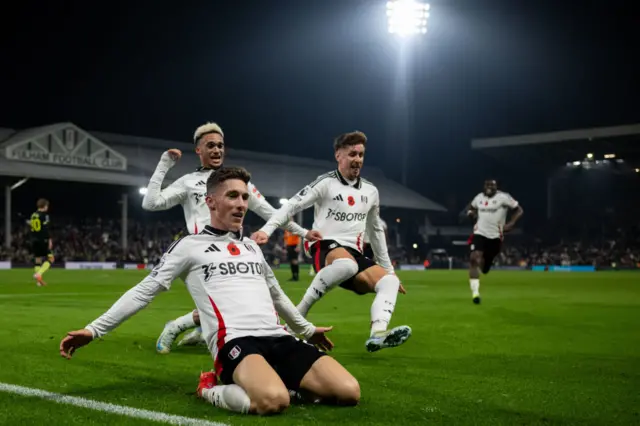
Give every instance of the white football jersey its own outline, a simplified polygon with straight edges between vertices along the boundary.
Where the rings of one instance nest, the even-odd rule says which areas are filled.
[[[239,233],[221,232],[207,225],[199,234],[189,235],[175,242],[166,252],[162,259],[145,280],[152,280],[168,289],[177,277],[182,277],[199,311],[203,335],[214,358],[225,343],[235,338],[247,336],[283,336],[289,334],[280,323],[269,287],[277,283],[257,244],[248,238],[241,237]],[[268,275],[274,280],[266,280]]]
[[[147,198],[153,198],[153,204],[150,210],[166,210],[180,204],[183,209],[186,226],[190,234],[197,234],[210,223],[210,212],[205,202],[207,180],[214,170],[200,167],[195,172],[184,175],[159,192],[159,187],[166,171],[156,178],[154,173],[147,191],[155,191],[154,180],[157,185],[159,193],[147,193],[143,205]],[[266,221],[277,210],[268,203],[255,186],[249,181],[248,186],[250,194],[248,208]],[[288,222],[284,228],[297,235],[303,236],[308,232],[294,222]]]
[[[383,223],[379,215],[380,204],[378,190],[372,183],[359,177],[354,184],[350,184],[337,170],[321,175],[313,182],[306,186],[277,211],[262,229],[267,235],[271,235],[275,230],[300,211],[314,205],[314,218],[313,229],[320,232],[324,240],[333,240],[344,246],[350,247],[362,253],[364,233],[368,230],[373,251],[379,264],[388,271],[394,271],[388,255]]]
[[[477,195],[471,202],[471,206],[478,211],[478,218],[474,228],[474,234],[478,234],[490,239],[503,238],[503,228],[506,221],[508,211],[518,207],[518,202],[507,193],[498,190],[494,197],[488,197],[482,192]]]

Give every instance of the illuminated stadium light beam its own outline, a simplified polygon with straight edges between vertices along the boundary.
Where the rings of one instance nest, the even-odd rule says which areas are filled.
[[[582,163],[579,161],[574,161],[572,164],[575,166],[578,166]]]
[[[612,159],[616,157],[616,155],[614,154],[605,154],[604,157],[606,159]]]
[[[587,156],[588,159],[592,159],[593,157],[593,153],[588,153]]]
[[[396,34],[403,36],[409,36],[419,34],[425,34],[427,31],[427,23],[429,16],[430,5],[414,0],[393,0],[387,2],[388,29],[389,33]]]

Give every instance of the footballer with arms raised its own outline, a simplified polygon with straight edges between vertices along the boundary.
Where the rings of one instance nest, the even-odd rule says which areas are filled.
[[[467,216],[477,219],[472,234],[469,240],[470,252],[470,261],[469,276],[473,302],[479,305],[481,300],[479,291],[480,283],[479,279],[480,273],[487,274],[490,270],[494,260],[501,250],[504,233],[510,231],[522,215],[523,210],[519,203],[506,192],[499,191],[496,180],[489,179],[484,182],[484,191],[476,195],[467,208]],[[509,210],[513,212],[509,221],[505,224]]]
[[[405,292],[397,276],[388,255],[384,226],[379,214],[380,201],[377,188],[370,182],[360,177],[367,139],[363,132],[350,132],[337,137],[334,142],[335,157],[339,168],[320,176],[282,206],[252,238],[260,244],[264,244],[275,230],[299,212],[311,206],[315,208],[313,229],[320,232],[322,240],[313,242],[309,249],[313,259],[313,267],[317,273],[297,309],[306,317],[312,305],[337,285],[361,295],[369,293],[376,293],[371,309],[370,335],[365,344],[368,351],[373,352],[384,348],[397,346],[405,342],[411,335],[411,327],[401,326],[387,330],[396,302],[398,292]],[[363,255],[363,237],[367,230],[376,262]]]
[[[242,168],[229,167],[210,174],[206,183],[206,204],[210,212],[210,224],[201,228],[199,233],[185,236],[170,246],[160,262],[148,276],[127,292],[104,314],[82,329],[70,332],[60,343],[60,355],[70,359],[74,351],[111,331],[145,307],[159,294],[169,289],[175,278],[182,277],[199,311],[203,334],[214,360],[215,372],[201,373],[197,395],[218,407],[242,413],[274,414],[282,411],[290,405],[290,390],[308,392],[316,402],[355,406],[360,400],[360,388],[356,379],[334,359],[312,345],[289,334],[279,323],[278,313],[294,331],[326,351],[334,346],[326,335],[332,328],[314,326],[303,317],[284,293],[256,243],[241,235],[243,219],[247,211],[251,191],[248,185],[250,174]]]
[[[217,123],[206,123],[196,129],[193,138],[196,153],[200,159],[201,165],[195,172],[184,175],[165,188],[160,189],[166,174],[181,157],[181,151],[177,149],[170,149],[163,154],[151,179],[141,205],[145,210],[154,211],[167,210],[179,204],[183,207],[187,231],[192,234],[197,234],[209,223],[210,215],[205,202],[205,184],[210,175],[223,166],[225,151],[224,133]],[[173,320],[168,322],[157,340],[156,351],[162,354],[170,353],[172,345],[177,336],[184,331],[195,328],[197,329],[188,334],[180,341],[178,345],[189,345],[203,343],[197,309]],[[248,184],[249,192],[248,208],[266,221],[275,211],[250,181]],[[294,234],[313,240],[320,237],[317,233],[307,231],[290,220],[284,227]]]

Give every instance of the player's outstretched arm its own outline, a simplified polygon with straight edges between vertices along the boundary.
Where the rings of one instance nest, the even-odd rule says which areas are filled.
[[[304,318],[281,288],[272,270],[264,258],[263,261],[263,266],[265,270],[265,278],[276,310],[294,332],[302,336],[311,343],[315,344],[321,349],[325,351],[330,351],[334,346],[333,342],[327,337],[325,333],[330,332],[333,327],[316,327]]]
[[[158,283],[145,279],[122,295],[110,309],[83,329],[70,332],[67,335],[60,343],[60,355],[70,360],[76,349],[90,343],[93,339],[102,337],[117,327],[129,318],[147,306],[157,294],[167,289]]]
[[[263,197],[255,186],[250,181],[249,186],[249,209],[259,215],[263,220],[268,221],[274,214],[277,210]],[[304,228],[292,220],[290,220],[283,227],[290,232],[303,238],[307,238],[310,231]]]
[[[83,329],[70,332],[62,340],[60,344],[60,355],[70,360],[76,349],[90,343],[93,339],[102,337],[144,308],[161,292],[169,289],[173,281],[190,267],[187,244],[180,244],[186,239],[184,238],[175,242],[169,247],[159,263],[145,279],[122,295],[110,309]]]
[[[287,201],[281,208],[277,210],[260,230],[253,234],[251,238],[259,244],[264,244],[277,228],[280,228],[299,212],[311,206],[322,197],[322,193],[324,185],[321,181],[318,185],[311,184],[306,186],[294,196]]]
[[[179,179],[163,190],[161,188],[166,174],[176,163],[181,156],[181,151],[177,149],[172,149],[163,153],[154,173],[151,178],[147,187],[147,192],[143,198],[142,205],[143,209],[150,211],[159,211],[168,209],[184,202],[187,196],[187,190],[182,179]]]

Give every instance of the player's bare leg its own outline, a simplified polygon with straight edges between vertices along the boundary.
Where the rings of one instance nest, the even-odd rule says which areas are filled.
[[[196,327],[200,325],[200,320],[198,310],[193,310],[193,311],[167,323],[164,328],[161,334],[157,340],[156,347],[157,352],[161,354],[170,354],[173,343],[179,334],[185,331]]]
[[[395,347],[404,343],[411,335],[412,331],[410,327],[405,325],[396,327],[390,330],[388,328],[396,303],[398,293],[401,289],[400,281],[396,275],[388,274],[380,265],[375,265],[359,273],[355,278],[354,283],[356,292],[363,293],[375,293],[376,295],[371,307],[371,328],[370,337],[366,342],[366,347],[369,352],[374,352],[384,348]]]
[[[476,304],[480,304],[481,300],[479,291],[480,285],[480,271],[483,266],[484,256],[482,251],[475,250],[471,253],[470,258],[469,275],[470,283],[470,287],[472,292],[473,302]]]
[[[332,250],[326,255],[325,265],[315,276],[311,284],[297,307],[301,314],[306,317],[311,307],[322,297],[338,285],[343,282],[354,276],[358,270],[358,266],[353,257],[344,248],[340,247]]]
[[[345,368],[334,359],[328,356],[323,356],[317,360],[303,378],[300,384],[301,391],[305,391],[310,393],[322,403],[350,406],[357,405],[361,395],[359,383]]]
[[[33,277],[36,281],[37,287],[45,286],[48,284],[43,280],[42,275],[49,269],[51,265],[49,261],[42,262],[42,258],[39,257],[35,259],[34,273]]]
[[[285,410],[290,404],[289,392],[278,375],[261,355],[252,354],[245,357],[235,369],[233,375],[234,384],[213,386],[202,389],[199,386],[198,395],[215,405],[215,406],[237,412],[263,415],[276,414]]]

